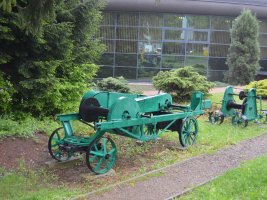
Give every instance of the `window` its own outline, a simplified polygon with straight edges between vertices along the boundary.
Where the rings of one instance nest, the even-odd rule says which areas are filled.
[[[215,44],[211,44],[210,47],[210,51],[209,55],[215,57],[227,57],[229,46],[230,45],[223,45]]]
[[[211,28],[217,30],[230,30],[231,26],[232,26],[232,22],[233,18],[228,18],[220,17],[212,16],[211,19]]]
[[[141,14],[140,17],[140,26],[149,27],[161,27],[163,24],[163,20],[162,16],[158,14],[159,15],[155,14]]]
[[[124,54],[116,53],[115,56],[116,54],[115,62],[115,66],[129,66],[136,67],[137,65],[137,55],[135,54]]]
[[[186,25],[186,20],[185,16],[179,15],[175,15],[165,14],[164,17],[164,26],[167,27],[171,27],[182,28],[184,27],[185,29]]]
[[[230,32],[224,31],[214,31],[212,32],[211,33],[211,43],[218,43],[225,44],[229,44],[231,43]]]
[[[121,26],[138,26],[139,16],[137,13],[117,13],[117,24]]]
[[[104,66],[100,67],[97,73],[97,78],[100,78],[113,77],[113,67],[111,66]]]
[[[127,53],[137,53],[137,41],[120,40],[119,40],[117,40],[116,43],[116,52]]]
[[[162,68],[179,68],[184,66],[184,61],[185,57],[183,56],[170,56],[164,55],[162,58]]]
[[[181,43],[170,42],[166,42],[164,43],[163,44],[163,54],[168,54],[183,55],[185,54],[185,44]]]
[[[146,28],[141,27],[140,29],[139,38],[140,40],[151,41],[161,41],[162,39],[162,33],[161,29],[155,28],[146,27]]]
[[[228,66],[226,64],[226,58],[210,58],[209,61],[209,69],[212,70],[228,70]]]
[[[118,27],[116,31],[116,35],[117,35],[116,39],[121,39],[136,40],[138,39],[138,28],[136,27]]]
[[[209,52],[208,45],[204,44],[198,44],[192,43],[188,43],[186,49],[186,54],[192,56],[208,56],[209,54]]]
[[[129,79],[136,79],[137,69],[138,68],[122,67],[115,67],[115,77],[123,76],[124,78]]]
[[[208,62],[207,58],[201,57],[186,57],[185,64],[185,66],[191,66],[195,65],[199,64],[197,65],[202,65],[207,66],[207,62]]]

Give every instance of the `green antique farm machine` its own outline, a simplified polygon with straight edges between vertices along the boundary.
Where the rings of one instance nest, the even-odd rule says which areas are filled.
[[[242,89],[238,94],[234,92],[234,87],[230,86],[228,86],[225,90],[220,110],[214,110],[216,111],[209,112],[209,120],[211,123],[215,123],[220,124],[223,122],[225,117],[231,117],[231,121],[233,125],[239,125],[243,127],[247,126],[249,121],[251,121],[255,120],[255,121],[263,123],[267,121],[267,110],[263,110],[262,107],[262,100],[261,96],[257,96],[256,93],[256,89],[252,88],[245,92]],[[238,96],[239,98],[242,102],[241,104],[236,103],[234,96]]]
[[[205,113],[205,109],[210,108],[211,104],[210,100],[203,100],[203,93],[195,91],[192,95],[191,104],[186,106],[173,104],[171,95],[165,93],[153,96],[146,96],[135,94],[130,94],[110,92],[90,91],[84,95],[81,101],[78,113],[58,115],[57,119],[62,123],[62,127],[55,130],[51,135],[48,142],[49,152],[53,158],[59,161],[69,160],[76,152],[86,152],[86,161],[88,168],[96,174],[100,174],[108,172],[113,166],[115,162],[117,152],[115,144],[109,135],[114,134],[128,137],[142,141],[149,141],[155,139],[168,130],[178,132],[180,144],[184,147],[188,147],[196,142],[198,131],[198,123],[195,117]],[[90,126],[94,131],[93,136],[77,136],[74,132],[72,124],[73,120],[78,120]],[[110,133],[107,137],[105,133]]]

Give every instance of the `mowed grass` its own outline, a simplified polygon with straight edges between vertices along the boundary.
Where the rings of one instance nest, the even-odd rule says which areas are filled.
[[[43,171],[26,171],[8,172],[0,168],[0,199],[7,200],[21,199],[22,200],[40,200],[69,199],[74,196],[79,194],[81,191],[77,189],[69,188],[61,184],[60,186],[56,186],[50,183],[56,181],[50,175]]]
[[[60,184],[60,180],[55,180],[49,177],[55,176],[52,174],[46,174],[42,175],[38,172],[12,172],[0,171],[0,196],[4,199],[65,199],[83,193],[86,189],[86,192],[95,190],[118,181],[122,181],[151,170],[160,168],[179,161],[187,159],[191,157],[207,153],[213,153],[220,149],[247,139],[252,138],[267,133],[267,125],[262,125],[250,122],[248,126],[244,128],[232,125],[229,119],[226,119],[224,123],[220,125],[212,124],[208,122],[208,115],[198,118],[199,128],[199,132],[197,141],[195,145],[186,150],[180,150],[179,140],[177,132],[167,132],[162,135],[163,140],[169,140],[176,142],[170,146],[164,146],[164,150],[160,152],[155,150],[154,153],[151,153],[155,147],[155,142],[148,142],[141,145],[142,146],[136,144],[135,140],[119,136],[109,135],[114,139],[117,146],[118,156],[122,161],[131,158],[131,160],[142,165],[138,168],[130,173],[125,172],[125,170],[118,162],[115,167],[116,171],[116,176],[111,179],[106,179],[96,180],[91,182],[81,183],[81,188],[77,188],[74,190],[67,185]],[[212,99],[221,99],[223,94],[216,94],[211,96]],[[166,145],[163,141],[162,145]],[[150,155],[147,157],[142,155]]]
[[[238,199],[242,200],[249,199],[253,200],[260,199],[267,199],[267,155],[256,159],[245,163],[238,168],[227,172],[213,181],[203,186],[196,189],[186,195],[179,198],[179,199],[184,200],[201,199],[210,200],[214,200],[214,199],[218,200],[225,199],[225,200],[232,199]]]

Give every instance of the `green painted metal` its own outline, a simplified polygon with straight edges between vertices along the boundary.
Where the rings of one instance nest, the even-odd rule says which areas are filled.
[[[243,127],[245,127],[248,125],[248,121],[257,120],[255,121],[260,121],[263,117],[262,103],[262,99],[261,97],[256,95],[256,89],[254,88],[250,89],[246,92],[242,91],[239,92],[239,94],[234,93],[234,87],[232,86],[228,86],[225,90],[220,111],[210,112],[209,117],[209,121],[212,123],[219,123],[219,124],[223,122],[224,117],[229,117],[233,118],[231,120],[233,125],[239,125]],[[239,96],[239,99],[243,101],[242,104],[237,104],[235,101],[235,96]],[[260,107],[258,110],[257,106],[257,101],[259,101]]]
[[[196,141],[196,140],[198,133],[198,124],[196,119],[192,117],[187,117],[189,118],[185,118],[183,121],[181,129],[179,131],[179,138],[183,147],[187,147],[193,145]]]
[[[111,92],[91,91],[83,96],[80,107],[79,113],[65,114],[57,117],[62,124],[63,128],[59,129],[64,131],[64,136],[56,139],[52,145],[50,140],[50,150],[52,146],[57,149],[51,152],[52,157],[60,161],[60,155],[54,155],[66,153],[73,156],[73,152],[80,151],[86,151],[86,162],[89,169],[97,174],[105,173],[112,168],[115,163],[117,150],[115,144],[111,139],[110,136],[106,137],[106,133],[115,134],[143,141],[147,141],[155,139],[168,130],[179,132],[179,140],[182,146],[187,147],[195,143],[198,132],[198,126],[197,121],[194,117],[204,114],[206,109],[211,106],[210,100],[203,100],[203,93],[199,92],[193,92],[190,104],[185,106],[173,104],[171,95],[165,93],[153,96],[145,96],[137,94],[128,94]],[[79,120],[94,128],[95,132],[91,137],[81,137],[75,136],[73,128],[71,124],[73,120]]]

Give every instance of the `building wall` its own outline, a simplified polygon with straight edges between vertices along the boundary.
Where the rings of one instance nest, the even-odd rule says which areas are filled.
[[[202,70],[209,80],[216,81],[222,81],[224,72],[228,70],[225,63],[230,41],[230,35],[229,31],[234,18],[225,16],[195,15],[149,12],[125,12],[105,11],[104,18],[98,37],[106,44],[107,48],[99,64],[101,67],[97,77],[102,78],[110,76],[116,77],[123,76],[128,79],[148,80],[162,70],[170,70],[185,66],[194,66]],[[262,67],[261,71],[267,73],[267,21],[261,19],[260,24],[260,33],[261,59],[260,63]],[[196,63],[204,66],[203,70],[200,65],[196,65]]]

